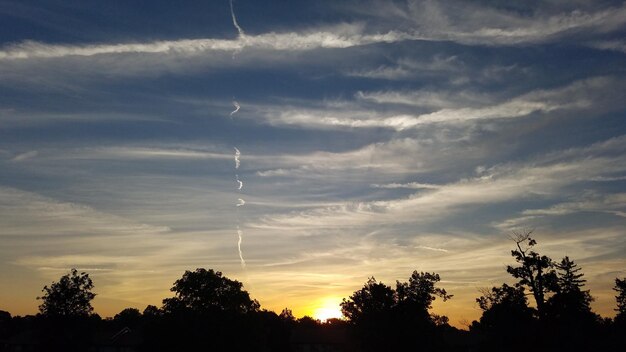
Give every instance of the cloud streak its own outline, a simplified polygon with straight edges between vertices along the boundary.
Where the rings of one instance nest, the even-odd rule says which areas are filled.
[[[609,87],[622,87],[621,82],[604,77],[596,77],[575,82],[560,88],[548,90],[539,89],[501,102],[484,102],[482,106],[464,107],[456,102],[457,107],[442,107],[448,104],[433,93],[420,92],[408,93],[357,93],[357,99],[374,101],[378,104],[391,103],[412,106],[439,107],[434,111],[418,115],[408,113],[400,114],[391,114],[363,109],[355,109],[350,104],[344,109],[334,109],[332,105],[326,109],[286,108],[276,109],[260,109],[269,123],[273,125],[287,125],[325,129],[356,128],[385,128],[399,131],[414,129],[433,124],[461,125],[478,121],[521,118],[536,113],[545,114],[558,111],[587,109],[592,106],[591,96],[599,96]],[[424,95],[422,105],[419,99],[411,99]],[[477,105],[476,101],[471,105]]]
[[[294,228],[303,229],[309,227],[330,228],[363,227],[392,222],[432,222],[463,210],[467,206],[482,206],[535,198],[548,199],[557,197],[559,190],[567,186],[596,177],[601,173],[624,172],[626,164],[623,155],[610,157],[603,154],[625,151],[626,145],[626,138],[623,136],[584,148],[554,153],[537,160],[527,163],[498,165],[490,168],[481,176],[443,185],[425,192],[417,193],[405,198],[366,202],[354,202],[313,209],[302,212],[267,217],[252,226],[263,228]],[[620,217],[622,213],[616,213],[614,208],[607,209]],[[624,197],[617,196],[617,201]],[[568,210],[573,211],[571,205]]]
[[[248,35],[240,36],[236,39],[189,39],[157,41],[146,43],[133,43],[70,45],[48,44],[32,41],[25,41],[21,43],[6,46],[0,50],[0,60],[19,60],[60,58],[72,56],[83,57],[89,57],[103,55],[141,54],[175,54],[187,56],[201,55],[213,52],[241,52],[245,50],[307,51],[324,48],[333,49],[339,49],[379,43],[390,43],[407,40],[418,39],[417,35],[404,32],[390,31],[385,33],[367,34],[363,33],[363,25],[342,24],[332,28],[299,33],[293,32],[277,33],[273,32],[257,35]]]
[[[389,26],[405,25],[413,28],[429,40],[451,41],[472,45],[519,45],[563,40],[585,31],[590,35],[598,35],[619,30],[626,22],[626,9],[625,5],[610,7],[595,7],[591,4],[574,3],[568,7],[546,6],[538,5],[530,15],[523,15],[519,12],[507,10],[479,3],[470,3],[459,1],[429,1],[410,0],[392,4],[382,1],[370,1],[369,6],[350,7],[347,11],[365,14],[384,22]]]
[[[17,162],[22,161],[33,158],[38,156],[39,152],[37,151],[30,151],[22,153],[21,153],[15,156],[11,159],[11,161],[15,161]]]
[[[118,216],[99,211],[89,206],[68,202],[59,201],[30,192],[22,191],[18,189],[6,187],[0,187],[0,206],[1,212],[0,221],[3,225],[3,230],[1,236],[53,236],[57,235],[61,236],[95,234],[117,235],[160,234],[169,233],[171,229],[165,226],[157,226],[141,223]]]

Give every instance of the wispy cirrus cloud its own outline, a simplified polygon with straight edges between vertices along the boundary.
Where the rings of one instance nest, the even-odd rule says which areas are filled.
[[[380,104],[387,103],[413,106],[436,107],[435,111],[420,114],[384,112],[364,108],[353,104],[322,109],[314,109],[302,107],[260,108],[259,111],[270,124],[296,126],[307,128],[334,129],[349,128],[386,128],[398,131],[413,129],[432,124],[464,124],[474,121],[520,118],[535,113],[548,113],[560,110],[577,110],[589,108],[594,105],[590,97],[596,96],[601,97],[604,91],[623,86],[621,81],[603,77],[588,78],[559,88],[546,90],[540,89],[502,101],[485,102],[481,104],[472,101],[472,107],[464,107],[461,102],[450,102],[450,97],[446,100],[436,93],[422,92],[411,92],[405,93],[393,92],[357,93],[357,99],[370,101]],[[469,98],[462,97],[467,104]],[[613,99],[612,104],[620,104]],[[482,101],[488,100],[483,96]]]
[[[239,53],[238,63],[250,63],[269,57],[268,61],[283,60],[270,53],[303,52],[323,49],[344,49],[373,44],[394,43],[410,40],[439,41],[454,41],[465,44],[492,45],[514,45],[547,42],[583,31],[594,33],[607,33],[623,27],[626,10],[623,6],[609,9],[574,9],[569,12],[543,15],[539,10],[535,16],[525,16],[479,5],[410,1],[403,5],[374,2],[369,10],[349,9],[359,14],[367,13],[380,19],[390,15],[389,22],[397,24],[376,29],[359,22],[338,24],[290,32],[271,32],[241,36],[233,39],[214,38],[166,40],[143,42],[84,44],[51,44],[33,41],[27,41],[6,45],[0,49],[0,61],[5,62],[8,69],[0,74],[0,78],[17,79],[11,71],[19,70],[19,63],[24,62],[38,70],[47,65],[45,60],[50,60],[51,71],[56,71],[64,65],[53,59],[65,58],[72,60],[72,66],[86,68],[81,63],[81,57],[99,70],[115,75],[125,75],[142,72],[177,71],[214,65],[221,66],[234,64],[230,57],[233,52]],[[455,55],[445,56],[435,55],[432,61],[417,61],[409,57],[399,60],[396,66],[381,65],[373,69],[356,69],[345,72],[349,75],[363,77],[391,79],[404,79],[418,72],[420,76],[430,72],[455,72],[464,66]],[[446,17],[451,13],[445,10],[451,6],[463,8],[465,16],[459,19]],[[614,40],[595,40],[597,48],[618,48]],[[204,63],[193,63],[202,58]],[[398,10],[389,11],[394,5]],[[382,5],[386,11],[378,10]],[[288,60],[299,60],[293,57]]]
[[[359,148],[342,152],[316,152],[298,155],[280,153],[274,156],[262,158],[252,157],[251,163],[262,170],[257,171],[257,175],[263,177],[296,177],[306,179],[322,177],[330,177],[342,179],[346,179],[346,173],[350,174],[349,178],[354,179],[377,175],[401,175],[412,172],[423,172],[435,169],[448,163],[444,155],[440,155],[434,158],[429,157],[429,153],[438,145],[433,140],[410,138],[396,138],[388,141],[369,144]]]
[[[57,235],[62,236],[93,234],[120,235],[139,234],[160,234],[170,232],[169,228],[165,226],[157,226],[136,222],[132,220],[99,211],[89,206],[70,202],[59,201],[30,192],[8,187],[0,187],[0,210],[0,220],[4,226],[1,236],[53,236]]]
[[[378,91],[368,92],[360,91],[355,94],[355,98],[359,101],[370,102],[377,104],[395,104],[434,109],[472,107],[493,103],[493,98],[486,94],[482,94],[463,90],[457,92],[448,90],[444,91],[419,90],[415,91]]]
[[[370,226],[390,222],[431,222],[459,211],[470,205],[481,206],[534,198],[557,199],[562,196],[558,192],[565,187],[596,177],[603,173],[624,172],[624,157],[609,154],[624,150],[626,138],[622,137],[599,143],[583,148],[554,153],[526,163],[498,165],[490,168],[481,176],[447,184],[403,198],[366,202],[354,202],[264,218],[250,226],[285,228],[323,227],[321,228]]]
[[[622,40],[605,40],[601,41],[597,41],[589,43],[589,46],[600,49],[619,51],[620,52],[626,53],[626,42]]]
[[[546,208],[532,209],[528,209],[521,211],[519,215],[493,223],[492,225],[496,228],[507,231],[530,227],[537,223],[543,223],[548,217],[556,217],[579,213],[603,213],[612,215],[626,219],[626,194],[622,193],[608,194],[601,194],[591,191],[587,191],[580,195],[573,195],[571,200],[554,204]]]
[[[49,156],[53,159],[116,159],[120,160],[125,159],[222,159],[220,160],[232,159],[231,153],[220,153],[216,151],[212,151],[174,147],[170,148],[157,148],[130,146],[110,146],[112,147],[85,148],[66,150],[61,153],[54,153]]]
[[[34,150],[32,151],[24,152],[17,155],[10,159],[11,161],[15,161],[17,162],[27,160],[36,157],[39,153],[38,151]]]
[[[416,0],[409,0],[392,4],[381,1],[370,1],[368,6],[351,4],[342,6],[346,11],[368,15],[384,23],[384,26],[395,26],[402,24],[413,28],[430,40],[451,41],[472,45],[519,45],[548,42],[566,39],[584,31],[588,35],[598,35],[624,28],[626,8],[622,5],[611,7],[597,6],[593,4],[573,3],[569,6],[551,6],[547,4],[540,4],[535,7],[520,6],[507,9],[482,3],[471,3],[459,1],[441,1],[437,2]]]
[[[30,127],[45,124],[50,124],[66,122],[92,122],[115,121],[121,122],[126,121],[160,122],[165,123],[171,122],[165,118],[140,112],[136,113],[114,111],[108,112],[86,111],[76,111],[61,112],[45,111],[45,108],[40,110],[35,110],[29,107],[24,109],[8,109],[5,111],[0,110],[0,122],[4,128],[23,127]]]
[[[605,212],[626,218],[626,193],[618,193],[616,194],[605,195],[589,194],[584,195],[579,199],[574,201],[556,204],[545,209],[527,209],[522,212],[523,215],[537,216],[564,215],[578,212],[591,211]]]
[[[140,43],[70,45],[48,44],[28,41],[4,47],[0,52],[0,60],[16,60],[58,58],[72,56],[78,56],[87,57],[101,55],[145,54],[178,54],[186,56],[203,55],[213,52],[240,52],[248,50],[304,51],[325,48],[346,48],[377,43],[387,43],[420,38],[414,34],[406,32],[390,31],[383,33],[368,34],[364,32],[364,26],[359,24],[342,24],[326,29],[317,29],[301,32],[270,33],[240,36],[235,39],[186,39]]]
[[[420,76],[427,76],[435,74],[451,74],[463,71],[465,67],[464,63],[455,56],[447,56],[435,55],[430,61],[417,61],[413,59],[405,58],[398,59],[394,66],[382,65],[372,69],[363,69],[344,72],[348,76],[379,79],[398,80],[413,78]]]

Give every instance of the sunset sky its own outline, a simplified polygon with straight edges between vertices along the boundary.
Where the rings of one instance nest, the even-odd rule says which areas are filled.
[[[109,317],[127,307],[159,306],[183,271],[210,267],[239,282],[268,310],[291,308],[296,316],[328,314],[372,276],[390,285],[407,280],[413,270],[440,273],[442,287],[455,296],[448,302],[435,301],[434,313],[447,315],[456,327],[481,316],[475,301],[480,288],[515,282],[504,270],[512,262],[510,232],[534,227],[538,251],[557,260],[567,255],[583,268],[598,313],[613,317],[615,277],[626,277],[626,5],[620,1],[548,0],[518,1],[255,1],[229,0],[181,1],[44,1],[0,0],[0,308],[15,315],[36,314],[41,289],[74,267],[88,272],[95,283],[95,311]],[[243,267],[238,252],[238,227],[242,236]],[[235,151],[240,150],[240,167],[236,170]]]

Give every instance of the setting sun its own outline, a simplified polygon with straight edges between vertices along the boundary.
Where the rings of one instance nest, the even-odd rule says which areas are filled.
[[[339,304],[342,300],[339,298],[326,298],[320,302],[320,304],[315,310],[314,308],[313,317],[323,322],[327,321],[328,319],[337,318],[342,318],[342,313]]]

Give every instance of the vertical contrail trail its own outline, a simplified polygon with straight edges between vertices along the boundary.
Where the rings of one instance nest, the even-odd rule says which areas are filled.
[[[236,18],[233,7],[233,3],[232,0],[230,0],[230,7],[233,24],[237,30],[240,37],[244,37],[245,35],[244,31],[243,30],[239,25]]]
[[[237,244],[239,255],[241,266],[244,270],[246,267],[246,265],[241,247],[242,242],[243,232],[238,224],[237,226],[238,244]],[[238,169],[240,165],[240,161],[239,158],[241,154],[238,148],[234,147],[235,151],[235,169]],[[236,181],[238,182],[238,189],[240,193],[243,187],[243,182],[239,179],[238,174],[235,174]],[[237,208],[244,206],[246,202],[243,198],[238,198],[238,201],[236,205]],[[239,211],[237,211],[238,217],[237,221],[239,224]]]
[[[243,235],[243,231],[241,229],[239,225],[240,219],[239,211],[237,211],[238,222],[237,226],[238,244],[237,244],[241,266],[244,270],[246,267],[246,263],[244,259],[241,247]],[[233,0],[229,0],[232,20],[234,27],[238,30],[239,39],[243,39],[245,36],[245,32],[239,25],[236,18],[233,6]],[[235,170],[238,170],[241,164],[240,159],[241,154],[240,150],[236,147],[234,147],[235,154],[234,158],[235,162]],[[232,103],[235,109],[229,115],[232,120],[232,116],[237,113],[240,109],[240,105],[235,99]],[[240,194],[243,187],[243,182],[239,178],[238,174],[235,174],[235,177],[238,184],[238,190]],[[245,201],[241,198],[238,198],[238,202],[236,205],[237,209],[240,207],[245,205]],[[233,60],[235,56],[235,53],[233,53]]]
[[[239,169],[240,165],[240,156],[241,154],[238,148],[236,147],[234,147],[235,153],[235,158],[234,156],[235,164],[235,169]]]
[[[234,101],[232,102],[234,107],[235,107],[235,111],[234,109],[230,114],[230,116],[234,115],[236,113],[240,110],[240,106],[238,102],[236,100],[232,100]]]
[[[234,175],[236,176],[236,181],[238,184],[238,190],[242,190],[243,186],[243,182],[239,179],[238,174]]]
[[[238,249],[240,260],[241,265],[245,270],[246,264],[246,263],[243,257],[243,254],[241,249],[242,239],[243,232],[240,230],[239,226],[237,226],[238,242]]]

